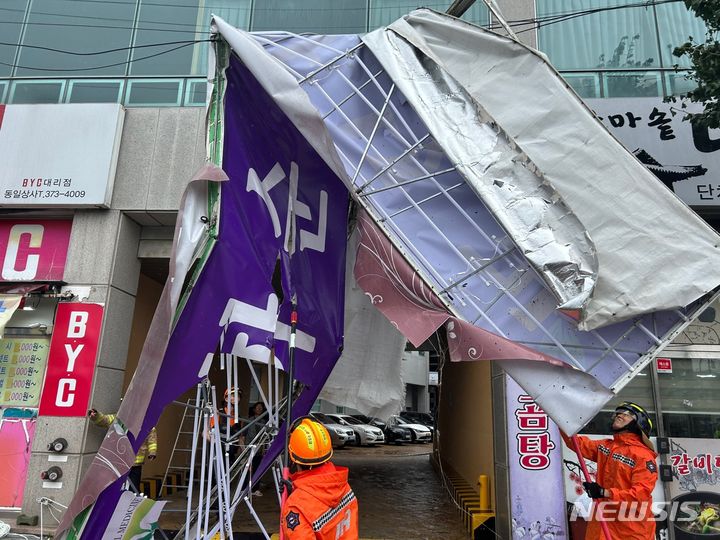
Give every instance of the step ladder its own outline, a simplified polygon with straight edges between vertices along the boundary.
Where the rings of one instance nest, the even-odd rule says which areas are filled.
[[[184,406],[183,414],[166,470],[160,486],[158,497],[161,498],[175,492],[188,489],[188,480],[190,476],[191,461],[194,421],[194,404],[192,399],[188,399]]]

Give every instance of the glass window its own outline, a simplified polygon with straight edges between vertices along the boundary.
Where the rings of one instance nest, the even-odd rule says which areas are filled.
[[[125,72],[136,0],[114,0],[110,2],[91,0],[82,2],[82,9],[78,8],[78,3],[70,0],[33,0],[19,57],[17,75],[60,75],[72,72],[83,75],[121,75]],[[94,55],[75,55],[67,52],[89,53],[111,49],[125,49]]]
[[[445,13],[451,2],[440,2],[436,1],[424,2],[421,0],[370,0],[369,25],[369,29],[373,30],[379,27],[388,25],[411,11],[420,7],[425,7]],[[471,8],[465,12],[462,18],[470,22],[480,25],[487,25],[489,17],[487,7],[481,2],[475,2]]]
[[[195,39],[199,40],[208,39],[210,35],[209,30],[211,17],[213,14],[220,17],[232,26],[246,30],[250,29],[251,0],[200,0],[197,23],[197,31]],[[206,42],[201,42],[192,47],[192,53],[191,68],[188,74],[197,75],[207,75],[207,64],[210,44]]]
[[[17,48],[16,44],[18,43],[27,6],[29,0],[3,0],[0,9],[0,34],[2,38],[0,41],[14,45],[0,45],[0,76],[7,76],[11,75],[13,65]]]
[[[207,84],[205,79],[200,80],[192,80],[186,82],[185,106],[203,106],[206,104],[207,96]]]
[[[666,75],[667,84],[667,88],[670,95],[681,95],[697,88],[697,84],[695,81],[686,79],[685,75],[682,71],[678,73],[670,73]]]
[[[367,19],[367,0],[265,0],[254,5],[252,20],[252,29],[256,31],[275,30],[282,30],[296,33],[351,34],[362,33],[366,31]]]
[[[662,88],[661,84],[660,73],[656,72],[625,72],[621,73],[604,73],[604,79],[605,97],[653,97],[662,96]]]
[[[159,80],[155,81],[147,80],[140,80],[138,81],[129,81],[127,85],[127,92],[125,104],[129,106],[148,106],[171,105],[180,105],[182,93],[182,81],[178,80]]]
[[[7,81],[0,81],[0,103],[6,103],[7,96],[7,92],[9,87],[9,82]]]
[[[672,373],[658,373],[659,384],[666,434],[671,437],[720,438],[720,402],[717,398],[720,387],[720,359],[683,359],[673,358],[672,363]]]
[[[626,386],[621,389],[616,398],[608,403],[606,408],[595,416],[581,432],[584,434],[600,434],[607,435],[611,434],[611,430],[612,416],[616,406],[625,401],[630,401],[639,405],[646,409],[655,427],[656,425],[656,417],[654,407],[654,401],[652,395],[652,379],[650,375],[650,367],[648,366],[629,382]],[[657,436],[657,431],[653,430],[653,435]]]
[[[122,95],[123,81],[110,81],[102,80],[86,80],[70,81],[69,86],[67,103],[119,103]]]
[[[54,103],[59,103],[64,92],[65,81],[17,81],[13,83],[9,102],[15,104],[31,104]]]
[[[626,68],[659,67],[659,57],[653,10],[632,0],[537,0],[537,17],[545,20],[538,31],[539,48],[547,54],[555,67],[561,69]],[[555,22],[548,18],[576,13],[595,8],[612,8],[632,3],[636,6],[602,11]]]
[[[671,67],[676,64],[687,69],[691,66],[687,56],[680,58],[671,55],[674,48],[686,42],[691,35],[695,41],[704,42],[707,30],[705,23],[687,9],[683,2],[661,4],[655,7],[657,13],[660,36],[660,43],[663,65],[665,67]]]
[[[167,4],[155,1],[140,0],[138,27],[133,50],[131,75],[186,75],[191,73],[194,41],[208,37],[208,33],[197,34],[209,31],[209,22],[205,24],[201,19],[202,10],[199,9],[198,0],[176,0]]]
[[[596,98],[600,97],[600,82],[597,74],[570,74],[566,73],[562,75],[566,81],[575,91],[581,98]]]

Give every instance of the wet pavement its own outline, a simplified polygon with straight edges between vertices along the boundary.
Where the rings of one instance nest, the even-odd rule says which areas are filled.
[[[332,462],[350,468],[350,483],[358,499],[360,515],[360,539],[447,540],[464,540],[471,537],[464,528],[460,514],[442,484],[430,461],[431,444],[383,445],[373,447],[352,447],[336,450]],[[279,504],[273,487],[264,482],[260,485],[263,497],[253,497],[252,505],[269,533],[277,532],[279,519]],[[264,538],[259,533],[260,529],[245,505],[240,505],[233,521],[233,530],[244,534],[234,538]],[[163,518],[163,528],[173,529],[171,522],[180,518],[179,514]],[[172,506],[179,506],[182,501],[176,501]]]

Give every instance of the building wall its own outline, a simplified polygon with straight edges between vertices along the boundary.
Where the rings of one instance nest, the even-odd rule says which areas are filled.
[[[124,123],[111,208],[104,209],[75,210],[64,279],[70,285],[90,287],[88,302],[104,303],[102,331],[97,358],[90,407],[112,412],[118,409],[122,390],[127,383],[126,361],[130,358],[136,364],[142,325],[146,324],[154,311],[156,288],[143,299],[138,312],[135,308],[141,264],[138,254],[142,226],[171,226],[174,222],[182,193],[192,173],[200,167],[204,159],[204,111],[196,108],[128,109]],[[39,515],[38,497],[45,496],[67,505],[103,439],[104,431],[91,426],[86,418],[41,417],[38,421],[27,478],[22,513]],[[49,468],[47,445],[58,436],[68,440],[67,463],[63,464],[62,488],[58,489],[43,488],[40,472]],[[138,317],[135,341],[131,337],[136,313]],[[151,473],[160,467],[147,467]]]
[[[452,468],[472,486],[477,487],[477,479],[480,474],[488,475],[490,479],[491,501],[494,501],[495,485],[493,438],[493,420],[491,374],[491,362],[478,361],[476,362],[447,362],[443,367],[440,391],[438,419],[438,428],[439,440],[437,444],[441,461]]]

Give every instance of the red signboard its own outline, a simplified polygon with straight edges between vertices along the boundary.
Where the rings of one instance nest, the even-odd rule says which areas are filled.
[[[672,373],[672,360],[669,358],[656,358],[657,373]]]
[[[89,401],[101,327],[103,311],[102,305],[89,303],[59,303],[50,347],[46,377],[40,403],[39,416],[54,416],[77,417],[85,416]]]
[[[0,281],[22,282],[27,281],[61,281],[63,277],[72,225],[72,220],[39,220],[37,221],[0,221]]]

